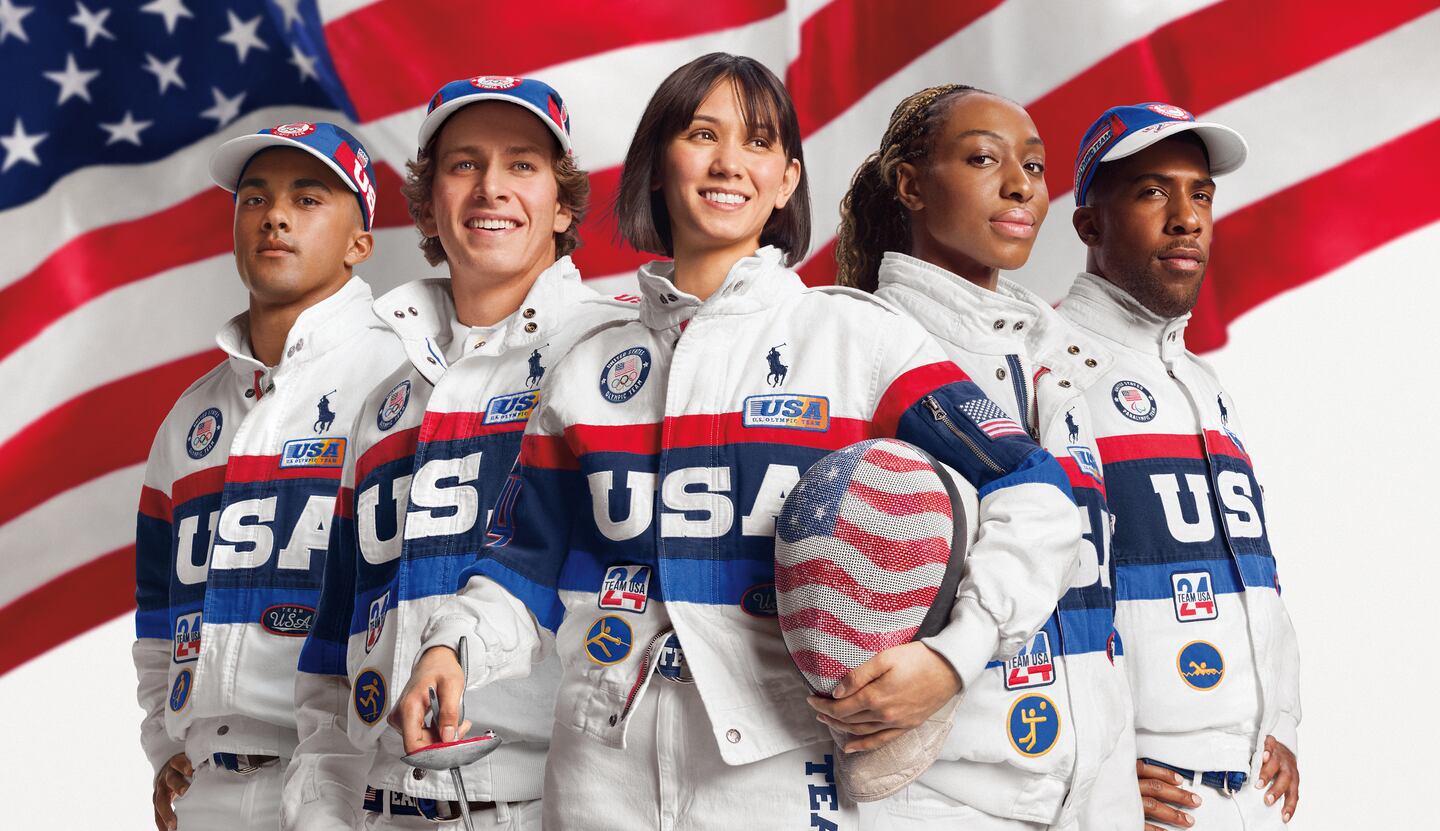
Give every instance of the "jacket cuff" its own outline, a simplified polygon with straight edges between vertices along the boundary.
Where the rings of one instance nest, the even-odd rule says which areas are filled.
[[[185,752],[185,742],[176,741],[165,735],[159,739],[146,742],[144,748],[152,769],[152,782],[172,757]]]
[[[967,596],[958,599],[952,610],[950,623],[938,634],[921,640],[950,664],[962,680],[962,692],[977,683],[986,666],[999,649],[999,628],[993,618],[980,604],[977,598]]]
[[[428,624],[419,650],[416,654],[415,664],[418,664],[428,650],[434,647],[447,647],[458,657],[458,648],[461,637],[469,637],[471,654],[473,658],[476,649],[482,648],[474,634],[475,622],[468,617],[453,614],[432,618]],[[472,662],[469,688],[477,687],[477,676],[483,675]]]
[[[1298,742],[1298,721],[1292,714],[1281,712],[1269,734],[1298,757],[1299,753]]]

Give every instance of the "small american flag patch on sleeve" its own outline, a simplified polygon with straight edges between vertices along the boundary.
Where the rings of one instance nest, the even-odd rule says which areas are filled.
[[[988,399],[971,399],[960,404],[959,409],[989,438],[996,439],[1008,436],[1028,436],[1026,430],[1008,416],[996,405]]]

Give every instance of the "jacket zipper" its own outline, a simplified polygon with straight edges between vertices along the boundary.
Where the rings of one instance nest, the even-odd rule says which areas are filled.
[[[1018,404],[1020,420],[1033,440],[1039,441],[1039,430],[1032,422],[1030,404],[1031,399],[1030,388],[1030,377],[1025,371],[1022,361],[1018,355],[1012,354],[1005,357],[1011,373],[1011,378]]]
[[[642,658],[636,678],[628,694],[624,707],[618,717],[618,721],[624,721],[632,710],[637,698],[638,693],[643,686],[650,673],[651,664],[656,646],[665,638],[672,634],[674,630],[670,628],[666,628],[653,636],[642,654]]]
[[[930,410],[934,420],[941,423],[971,451],[981,462],[998,475],[1004,476],[1006,471],[981,449],[976,442],[953,424],[948,415],[936,398],[932,395],[926,395],[925,404]]]

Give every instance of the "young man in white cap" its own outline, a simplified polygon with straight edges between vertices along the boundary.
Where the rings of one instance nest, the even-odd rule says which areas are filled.
[[[1239,169],[1248,151],[1240,134],[1220,124],[1197,122],[1186,110],[1166,104],[1150,103],[1109,109],[1087,131],[1077,158],[1074,227],[1088,249],[1087,266],[1060,307],[1063,316],[1098,338],[1110,353],[1101,359],[1101,377],[1085,388],[1105,473],[1108,501],[1116,521],[1113,542],[1118,629],[1123,639],[1136,713],[1137,770],[1149,828],[1260,829],[1284,827],[1297,805],[1298,652],[1293,628],[1282,603],[1261,493],[1239,427],[1234,403],[1210,367],[1185,349],[1183,334],[1204,278],[1213,232],[1214,177]]]
[[[287,778],[283,825],[289,829],[425,828],[468,812],[477,828],[539,829],[540,803],[559,669],[553,658],[537,664],[530,676],[486,689],[467,703],[467,717],[504,739],[498,752],[462,770],[466,793],[458,793],[451,777],[406,765],[400,735],[387,727],[386,716],[419,653],[425,621],[458,588],[460,572],[484,544],[490,511],[510,473],[545,373],[587,330],[636,315],[634,304],[602,297],[584,286],[570,258],[589,197],[588,179],[571,154],[568,114],[559,93],[536,79],[484,76],[447,83],[432,97],[404,192],[422,237],[421,247],[432,266],[447,263],[450,279],[419,280],[378,299],[375,309],[402,339],[407,357],[368,397],[356,427],[355,450],[344,470],[321,606],[301,659],[296,693],[302,743]]]
[[[143,709],[142,743],[155,771],[153,802],[158,829],[274,829],[278,823],[281,775],[297,741],[292,703],[296,661],[317,604],[333,506],[350,439],[346,428],[387,365],[400,357],[399,342],[373,317],[370,287],[352,272],[371,255],[375,196],[368,154],[352,135],[329,123],[291,123],[230,140],[211,157],[210,172],[217,185],[236,194],[234,233],[236,267],[249,295],[249,310],[228,322],[216,339],[228,358],[186,390],[162,424],[151,451],[141,498],[137,534],[137,640],[133,648]]]

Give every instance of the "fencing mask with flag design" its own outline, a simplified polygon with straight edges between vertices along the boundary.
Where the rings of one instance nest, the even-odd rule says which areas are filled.
[[[962,574],[966,552],[974,538],[979,499],[972,484],[919,448],[891,438],[859,442],[821,458],[803,475],[786,500],[776,524],[775,559],[777,602],[781,628],[789,653],[813,690],[828,697],[847,674],[884,650],[936,634],[948,624]],[[886,797],[919,776],[937,756],[950,729],[954,699],[923,724],[880,749],[839,755],[840,782],[853,799],[866,802]]]

